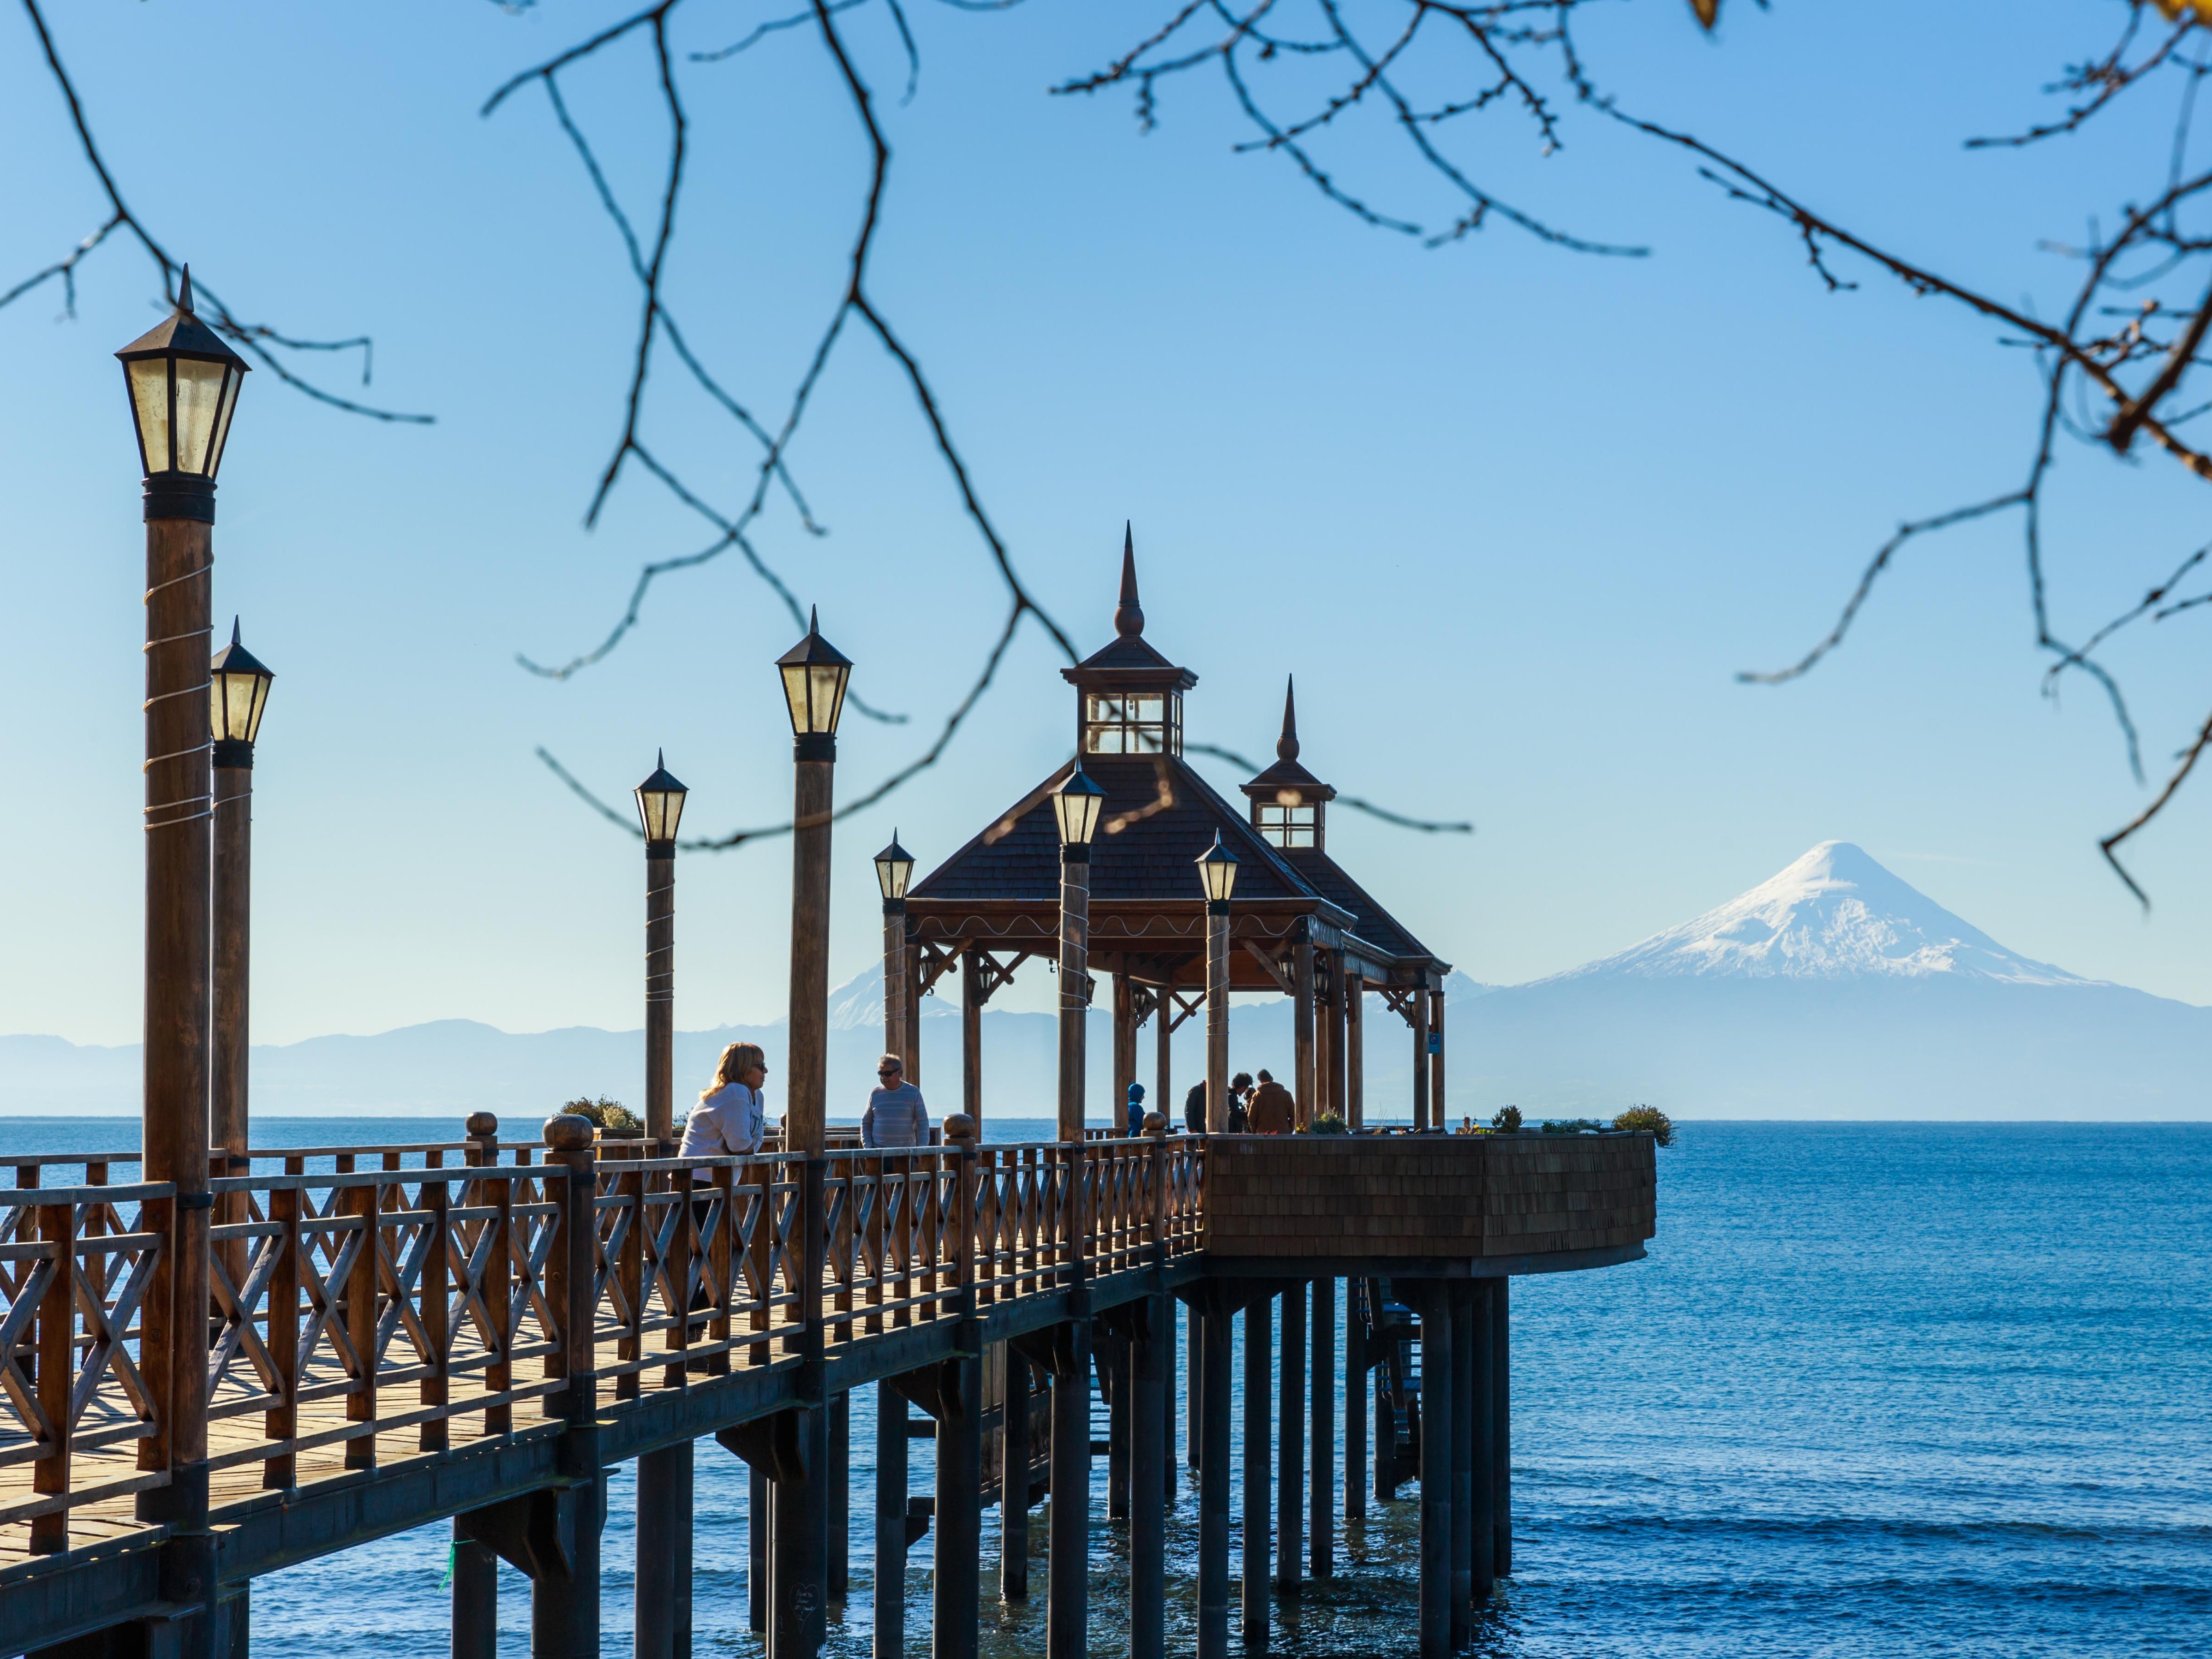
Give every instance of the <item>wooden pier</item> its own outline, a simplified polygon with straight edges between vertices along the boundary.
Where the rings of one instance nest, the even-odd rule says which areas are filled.
[[[896,1583],[923,1508],[937,1563],[933,1653],[947,1659],[976,1651],[983,1498],[983,1369],[1051,1383],[1050,1651],[1080,1652],[1086,1639],[1092,1353],[1111,1350],[1116,1468],[1127,1462],[1133,1652],[1163,1652],[1162,1528],[1174,1401],[1168,1382],[1177,1302],[1194,1321],[1194,1437],[1200,1485],[1200,1654],[1229,1651],[1231,1321],[1247,1320],[1247,1412],[1267,1423],[1271,1306],[1285,1309],[1282,1438],[1248,1438],[1243,1626],[1264,1632],[1269,1589],[1294,1594],[1301,1574],[1329,1571],[1339,1489],[1323,1408],[1353,1424],[1374,1372],[1376,1489],[1395,1490],[1401,1434],[1417,1418],[1423,1519],[1421,1650],[1447,1652],[1495,1573],[1508,1570],[1506,1284],[1512,1274],[1603,1267],[1639,1257],[1655,1222],[1653,1142],[1646,1136],[1166,1136],[978,1146],[956,1116],[941,1147],[683,1160],[556,1117],[541,1146],[502,1146],[490,1130],[449,1145],[338,1152],[334,1174],[304,1174],[311,1151],[252,1155],[278,1169],[216,1177],[208,1257],[214,1307],[204,1381],[209,1455],[196,1470],[169,1454],[173,1413],[142,1347],[146,1310],[176,1247],[178,1196],[167,1184],[109,1182],[117,1160],[22,1160],[0,1214],[0,1375],[9,1403],[0,1440],[0,1617],[7,1650],[76,1656],[247,1651],[252,1579],[369,1540],[450,1517],[458,1542],[453,1652],[490,1656],[496,1556],[532,1577],[534,1656],[599,1653],[599,1539],[609,1469],[638,1459],[640,1569],[639,1653],[689,1654],[690,1453],[701,1439],[741,1456],[765,1479],[768,1650],[780,1659],[818,1652],[833,1586],[831,1416],[854,1389],[877,1386],[935,1421],[938,1490],[916,1506],[887,1459],[872,1524],[878,1583]],[[1312,1498],[1267,1515],[1270,1449],[1291,1470],[1310,1427]],[[1408,1400],[1403,1328],[1370,1317],[1386,1281],[1395,1306],[1419,1314],[1418,1396]],[[1030,1468],[1028,1394],[988,1417],[1015,1441],[992,1465]],[[1364,1432],[1348,1435],[1341,1504],[1351,1521],[1366,1503]],[[1332,1350],[1339,1279],[1359,1315],[1343,1370]],[[902,1651],[902,1596],[878,1602],[878,1641]],[[64,1162],[85,1170],[82,1185],[40,1184]]]

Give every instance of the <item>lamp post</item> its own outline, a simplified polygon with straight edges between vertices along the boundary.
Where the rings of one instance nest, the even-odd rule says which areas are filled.
[[[900,844],[896,829],[891,842],[873,858],[883,901],[884,1000],[884,1052],[898,1055],[911,1077],[914,1066],[907,1026],[906,895],[915,860]]]
[[[660,1156],[667,1156],[675,1136],[672,1112],[672,1050],[675,841],[689,790],[665,768],[665,751],[657,751],[655,770],[634,790],[644,839],[647,875],[645,1006],[646,1067],[646,1135]]]
[[[1229,988],[1230,902],[1239,862],[1217,834],[1212,845],[1196,861],[1206,902],[1206,977],[1207,1014],[1206,1082],[1206,1125],[1209,1133],[1226,1131],[1229,1065]]]
[[[789,1009],[790,1054],[783,1140],[787,1154],[820,1157],[823,1152],[831,829],[836,729],[853,664],[819,635],[818,617],[811,613],[809,634],[777,660],[794,737],[793,881]]]
[[[143,1170],[147,1182],[175,1183],[173,1244],[143,1305],[141,1363],[152,1398],[171,1401],[165,1432],[140,1442],[140,1468],[168,1472],[168,1484],[139,1493],[138,1508],[146,1519],[169,1522],[184,1552],[204,1555],[210,1620],[215,1581],[212,1535],[207,1533],[207,1402],[203,1375],[208,1313],[210,948],[211,745],[205,721],[215,485],[246,363],[193,314],[188,270],[173,313],[160,325],[116,354],[123,367],[143,471],[146,534],[145,911]]]
[[[243,647],[235,618],[232,641],[214,657],[210,671],[210,726],[212,744],[211,1021],[210,1119],[210,1146],[226,1149],[231,1174],[246,1174],[250,1130],[248,1092],[251,890],[251,810],[254,743],[274,674]],[[239,1239],[226,1249],[226,1263],[235,1284],[242,1284],[247,1257],[247,1242]],[[245,1194],[227,1194],[219,1218],[227,1224],[248,1220]]]
[[[1058,1109],[1059,1139],[1065,1143],[1083,1140],[1086,1048],[1089,861],[1105,793],[1077,763],[1052,798],[1060,844],[1061,867],[1060,940],[1058,966],[1060,982]]]

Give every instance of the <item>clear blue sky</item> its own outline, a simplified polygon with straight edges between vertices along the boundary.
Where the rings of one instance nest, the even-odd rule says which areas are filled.
[[[1913,550],[1826,669],[1778,691],[1732,684],[1812,641],[1893,524],[2014,486],[2031,440],[2029,364],[1956,310],[1879,282],[1830,296],[1783,225],[1724,200],[1677,160],[1580,118],[1549,161],[1510,123],[1473,135],[1490,177],[1577,229],[1656,248],[1637,262],[1573,256],[1501,228],[1440,252],[1356,224],[1269,158],[1243,155],[1218,80],[1170,89],[1159,131],[1139,137],[1126,98],[1048,99],[1047,84],[1101,63],[1150,13],[1035,0],[1006,15],[916,10],[925,68],[912,106],[884,19],[851,19],[899,149],[875,290],[926,362],[1020,568],[1087,649],[1106,636],[1122,520],[1133,519],[1152,638],[1198,672],[1192,735],[1264,754],[1295,666],[1308,764],[1346,791],[1480,825],[1476,838],[1413,836],[1340,812],[1334,849],[1432,945],[1480,980],[1520,981],[1620,948],[1753,884],[1824,837],[1848,837],[2017,951],[2177,997],[2212,1003],[2212,783],[2182,801],[2136,855],[2159,907],[2148,923],[2095,857],[2094,840],[2141,804],[2107,715],[2083,687],[2043,702],[2013,524],[1978,526]],[[252,379],[224,468],[216,605],[279,674],[257,770],[256,1036],[274,1042],[460,1015],[514,1029],[639,1023],[641,859],[532,758],[538,743],[619,799],[665,744],[699,831],[772,819],[788,801],[788,738],[769,664],[796,630],[734,559],[665,584],[612,659],[560,686],[513,665],[590,645],[619,611],[639,562],[695,545],[692,524],[640,482],[587,534],[580,519],[614,433],[635,307],[619,246],[539,94],[477,118],[489,89],[623,8],[82,2],[52,7],[58,40],[132,204],[240,307],[298,334],[376,336],[376,398],[439,416],[428,429],[361,422]],[[0,313],[0,550],[12,626],[0,676],[13,808],[0,823],[0,1030],[135,1041],[140,944],[138,492],[113,349],[150,325],[151,267],[119,243],[87,262],[74,323],[52,289]],[[1957,141],[2045,112],[2034,88],[2101,40],[2116,7],[1735,4],[1717,43],[1673,0],[1638,0],[1586,28],[1592,64],[1638,109],[1687,122],[1894,244],[2050,308],[2071,273],[2038,246],[2157,180],[2162,139],[2134,116],[2049,152],[1966,155]],[[848,721],[841,776],[854,790],[904,757],[962,692],[999,620],[1001,596],[912,407],[871,341],[852,337],[793,458],[832,536],[812,542],[776,513],[761,542],[903,729]],[[698,346],[757,405],[778,408],[836,290],[864,159],[817,44],[799,30],[728,66],[686,70],[693,185],[670,290]],[[925,864],[942,856],[1065,755],[1070,698],[1045,639],[1029,631],[947,763],[883,808],[840,827],[834,972],[857,970],[877,948],[871,854],[896,825]],[[2058,617],[2078,635],[2128,604],[2204,533],[2205,489],[2074,449],[2064,456],[2052,511]],[[701,1027],[781,1008],[789,848],[775,842],[680,865],[679,1024]],[[102,216],[24,19],[0,16],[0,284],[56,257]],[[647,207],[661,155],[643,56],[635,46],[568,82],[632,207]],[[2212,696],[2204,652],[2174,623],[2120,652],[2157,764]],[[750,456],[670,378],[653,435],[728,501]],[[1353,134],[1335,156],[1348,183],[1439,220],[1450,207],[1381,139]],[[777,10],[696,5],[678,46],[719,46]]]

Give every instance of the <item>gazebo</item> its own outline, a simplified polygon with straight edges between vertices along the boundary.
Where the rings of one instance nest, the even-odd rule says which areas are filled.
[[[1231,988],[1282,993],[1295,1003],[1291,1088],[1302,1127],[1322,1109],[1363,1127],[1363,1008],[1371,991],[1411,1027],[1414,1048],[1413,1120],[1416,1129],[1444,1124],[1443,985],[1450,966],[1431,953],[1328,854],[1327,810],[1336,792],[1301,764],[1293,691],[1287,690],[1277,761],[1241,787],[1249,805],[1240,811],[1185,761],[1183,701],[1198,676],[1166,658],[1146,637],[1131,540],[1126,532],[1114,639],[1062,677],[1076,689],[1076,756],[1026,793],[906,894],[904,930],[886,969],[904,978],[906,1062],[918,1078],[918,998],[957,967],[961,978],[965,1112],[981,1121],[981,1017],[985,1005],[1029,957],[1053,960],[1059,945],[1060,848],[1050,796],[1079,763],[1106,795],[1090,862],[1090,966],[1111,976],[1115,1110],[1137,1075],[1139,1030],[1152,1025],[1158,1073],[1152,1105],[1176,1121],[1170,1071],[1171,1033],[1204,1005],[1206,915],[1195,863],[1218,836],[1239,861],[1231,924]]]

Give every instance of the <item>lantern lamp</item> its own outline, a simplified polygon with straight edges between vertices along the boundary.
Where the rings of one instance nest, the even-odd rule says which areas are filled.
[[[148,487],[204,498],[210,496],[244,374],[251,366],[195,315],[188,265],[184,270],[177,307],[166,321],[115,354],[124,367]],[[197,516],[166,502],[164,516]]]
[[[778,659],[794,738],[835,737],[853,664],[819,635],[817,614],[811,611],[809,632],[804,639]]]
[[[892,841],[873,858],[883,899],[887,902],[902,902],[905,899],[915,862],[913,857],[900,845],[896,830]]]
[[[1205,896],[1210,904],[1226,906],[1235,884],[1238,862],[1234,854],[1224,846],[1218,832],[1212,846],[1196,861]]]
[[[687,787],[665,769],[665,751],[656,751],[656,770],[634,791],[649,853],[657,847],[672,850],[688,793]]]
[[[216,766],[251,767],[252,750],[274,674],[240,644],[239,622],[234,617],[232,641],[212,659],[210,672],[210,734],[215,743],[214,763]]]
[[[1063,784],[1053,793],[1052,799],[1062,849],[1087,848],[1094,839],[1106,791],[1086,775],[1078,764]]]

